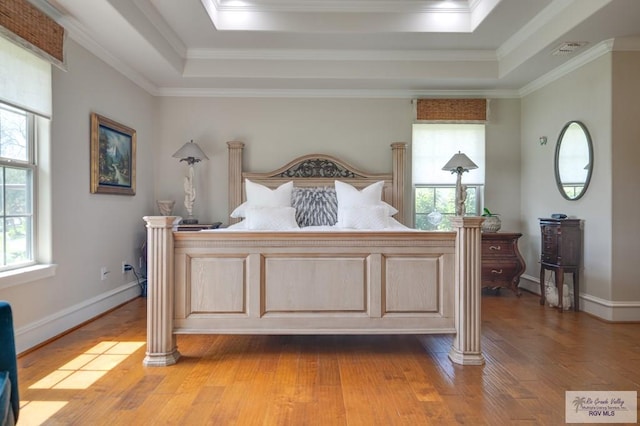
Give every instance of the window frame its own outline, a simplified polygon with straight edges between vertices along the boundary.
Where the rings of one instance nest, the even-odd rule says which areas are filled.
[[[37,178],[38,174],[37,159],[37,135],[35,114],[30,111],[9,104],[5,102],[0,101],[0,108],[10,111],[16,111],[25,115],[26,121],[26,140],[27,160],[11,159],[0,156],[0,168],[8,168],[24,170],[28,171],[30,187],[28,191],[29,197],[27,204],[31,207],[30,211],[23,215],[18,215],[21,217],[28,216],[30,223],[27,227],[31,233],[26,237],[29,243],[27,248],[28,260],[10,265],[4,264],[6,259],[2,259],[0,266],[0,274],[3,273],[30,267],[37,263],[37,249],[38,245],[37,236],[37,225],[38,221],[37,208]],[[6,213],[6,202],[3,200],[4,209],[0,215],[0,219],[4,221],[2,241],[3,246],[2,249],[3,257],[7,254],[6,248],[7,238],[6,219],[13,216]],[[5,197],[7,193],[5,179],[2,179],[2,189],[0,196]]]
[[[419,188],[432,188],[436,189],[441,188],[453,189],[455,192],[455,179],[453,183],[431,182],[415,182],[415,173],[412,173],[412,215],[413,225],[416,229],[419,221],[417,220],[419,216],[426,216],[426,213],[417,213],[417,193]],[[471,121],[433,121],[417,120],[412,123],[412,147],[415,143],[416,125],[438,125],[442,124],[449,125],[482,125],[484,130],[483,149],[486,157],[486,123],[473,120]],[[483,171],[482,182],[467,183],[463,181],[463,184],[468,188],[475,188],[476,194],[473,212],[466,210],[465,215],[481,216],[482,208],[484,204],[484,189],[486,176]],[[445,216],[455,216],[455,211],[451,213],[447,212],[438,212]],[[413,149],[411,162],[412,168],[416,166],[415,159]],[[480,164],[481,168],[486,168],[486,159],[483,159],[484,163]],[[445,227],[436,230],[448,231],[452,229]]]
[[[54,277],[57,271],[57,264],[52,262],[52,216],[51,148],[51,121],[47,118],[34,114],[32,132],[33,142],[32,153],[36,170],[32,180],[33,214],[34,220],[32,226],[33,232],[32,245],[33,263],[4,271],[0,271],[0,289],[7,288]]]

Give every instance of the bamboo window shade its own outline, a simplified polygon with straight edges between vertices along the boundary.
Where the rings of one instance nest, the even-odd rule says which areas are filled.
[[[18,37],[23,44],[25,42],[36,48],[35,50],[43,53],[47,60],[57,65],[62,65],[64,62],[64,28],[57,23],[47,15],[25,0],[2,0],[0,3],[0,26],[5,27],[0,29],[5,33],[9,32]]]
[[[461,121],[486,121],[487,117],[487,99],[418,99],[416,107],[416,120]]]

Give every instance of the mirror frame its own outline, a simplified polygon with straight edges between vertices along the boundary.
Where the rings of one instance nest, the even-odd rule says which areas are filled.
[[[580,121],[573,120],[566,123],[559,136],[556,145],[554,164],[554,168],[556,183],[559,191],[564,198],[570,201],[575,201],[581,198],[585,194],[590,182],[593,169],[594,158],[593,153],[593,143],[589,132],[586,126]],[[574,198],[570,198],[564,189],[560,178],[559,165],[559,157],[562,141],[566,131],[572,123],[580,126],[585,136],[587,142],[589,154],[589,166],[582,191]]]

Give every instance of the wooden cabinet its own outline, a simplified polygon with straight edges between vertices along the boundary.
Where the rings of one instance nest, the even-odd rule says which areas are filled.
[[[525,267],[525,263],[518,249],[518,239],[523,235],[520,233],[515,233],[495,232],[495,233],[482,233],[482,256],[481,275],[482,287],[488,287],[493,288],[506,287],[512,289],[519,297],[520,293],[518,287],[520,276],[524,273]]]
[[[582,239],[581,221],[577,219],[562,219],[540,218],[541,238],[541,264],[540,275],[541,297],[540,304],[545,304],[545,270],[552,270],[555,274],[555,281],[558,292],[558,304],[561,313],[562,311],[564,273],[572,273],[574,286],[574,310],[579,311],[579,269],[582,249],[581,245]]]

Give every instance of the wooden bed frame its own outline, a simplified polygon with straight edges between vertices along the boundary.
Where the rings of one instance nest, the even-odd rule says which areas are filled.
[[[457,217],[453,219],[455,232],[396,231],[288,232],[255,231],[173,232],[174,223],[178,218],[171,216],[149,216],[144,218],[148,229],[148,295],[147,350],[144,364],[148,366],[167,366],[175,363],[180,356],[176,343],[176,334],[398,334],[455,333],[449,357],[455,364],[478,365],[484,362],[480,347],[480,228],[482,217]],[[332,186],[335,178],[362,187],[384,179],[383,198],[398,209],[397,220],[404,222],[405,143],[392,144],[392,174],[367,174],[334,157],[315,154],[298,158],[279,169],[268,173],[249,173],[242,170],[243,142],[229,142],[229,211],[243,202],[243,180],[247,178],[270,187],[292,180],[296,186]]]

